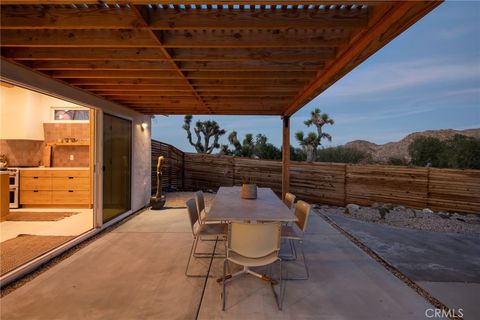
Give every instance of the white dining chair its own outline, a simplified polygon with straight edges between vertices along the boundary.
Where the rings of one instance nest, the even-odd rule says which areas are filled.
[[[295,245],[295,241],[299,242],[303,259],[303,262],[305,270],[305,276],[297,278],[290,278],[287,280],[307,280],[309,277],[309,272],[306,258],[305,257],[303,245],[303,240],[307,225],[308,219],[311,209],[311,205],[304,201],[299,200],[296,204],[295,209],[295,214],[298,220],[292,225],[282,225],[281,238],[285,239],[289,242],[292,254],[293,259],[289,259],[282,256],[285,260],[297,260],[297,255]]]
[[[228,228],[227,224],[222,224],[218,223],[214,224],[200,224],[198,220],[198,215],[196,203],[194,199],[189,199],[186,203],[193,239],[193,240],[189,256],[185,271],[185,275],[188,277],[204,277],[208,275],[192,274],[188,272],[190,263],[192,256],[196,258],[225,258],[225,254],[218,254],[214,252],[196,252],[199,239],[200,240],[218,240],[219,238],[223,241],[226,237]]]
[[[280,248],[281,223],[261,223],[255,224],[239,222],[232,222],[229,226],[227,240],[227,256],[224,261],[222,283],[223,281],[222,310],[225,310],[226,302],[226,283],[234,278],[244,274],[249,274],[259,278],[270,282],[278,307],[281,311],[284,292],[284,287],[282,278],[282,265],[281,260],[278,255]],[[270,265],[279,261],[280,269],[280,294],[276,293],[274,286],[277,281],[256,272],[250,268],[254,267]],[[225,275],[229,262],[243,266],[242,270],[229,276]]]

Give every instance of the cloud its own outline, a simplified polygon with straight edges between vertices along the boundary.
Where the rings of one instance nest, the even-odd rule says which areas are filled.
[[[480,80],[480,63],[477,56],[471,59],[456,60],[436,59],[422,59],[413,61],[409,61],[385,63],[379,63],[352,72],[347,79],[345,78],[330,88],[324,93],[324,97],[348,97],[370,95],[376,95],[394,90],[409,89],[414,89],[418,90],[422,86],[460,81]]]

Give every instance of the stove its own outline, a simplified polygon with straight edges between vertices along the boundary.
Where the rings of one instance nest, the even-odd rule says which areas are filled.
[[[9,173],[9,194],[10,208],[19,208],[19,173],[20,169],[18,168],[1,168],[1,171],[8,171]]]

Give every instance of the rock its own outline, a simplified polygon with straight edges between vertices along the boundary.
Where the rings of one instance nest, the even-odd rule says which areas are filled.
[[[371,207],[373,208],[377,208],[381,207],[381,204],[376,202],[372,204]]]
[[[389,203],[384,203],[382,206],[382,207],[387,209],[389,210],[393,210],[395,207],[393,204]]]
[[[422,213],[427,214],[433,214],[434,213],[431,209],[427,208],[426,208],[422,210]]]
[[[397,206],[392,210],[398,211],[402,211],[406,209],[404,206]]]
[[[439,212],[439,216],[443,219],[449,219],[450,217],[448,214],[440,213]]]
[[[348,204],[345,209],[345,213],[348,214],[350,214],[354,212],[359,210],[360,208],[361,207],[355,204]]]
[[[360,206],[355,204],[349,204],[345,207],[349,210],[359,210],[360,208]]]

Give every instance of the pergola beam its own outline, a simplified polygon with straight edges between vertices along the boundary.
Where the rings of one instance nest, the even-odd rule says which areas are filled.
[[[164,31],[162,35],[161,44],[154,40],[150,32],[144,29],[86,30],[65,29],[59,30],[30,29],[26,30],[17,30],[1,29],[2,45],[10,47],[55,47],[118,48],[140,47],[151,48],[276,48],[333,48],[348,40],[350,34],[349,30],[337,29],[332,31],[324,30],[264,30],[260,32],[252,33],[248,31],[228,30],[224,32],[195,30],[181,31]]]
[[[277,48],[274,50],[262,48],[181,48],[173,49],[173,58],[178,61],[230,61],[234,60],[249,61],[272,61],[279,62],[283,61],[300,62],[318,62],[327,59],[334,59],[336,50],[332,47],[324,48],[313,48],[304,47],[300,48]]]
[[[52,60],[44,61],[40,60],[25,62],[26,65],[36,70],[176,70],[172,63],[166,60],[143,61],[127,60],[96,60],[86,61],[68,60],[64,59],[62,60]],[[324,68],[324,63],[303,63],[286,62],[240,61],[201,62],[185,61],[187,62],[177,62],[177,68],[183,71],[201,71],[205,70],[218,71],[235,71],[239,70],[250,71],[317,71]]]
[[[299,0],[295,1],[283,0],[257,0],[253,1],[249,0],[237,0],[233,2],[230,0],[204,0],[200,1],[192,0],[174,0],[170,1],[158,0],[129,0],[124,2],[133,5],[150,5],[157,4],[166,6],[171,5],[225,5],[229,6],[238,5],[306,5],[322,5],[326,6],[351,4],[349,5],[370,5],[368,6],[382,5],[392,1],[384,0],[368,0],[364,1],[352,0]],[[2,0],[2,5],[45,5],[49,4],[54,5],[70,5],[73,3],[77,3],[67,0]],[[78,3],[85,4],[90,4],[95,5],[99,4],[99,0],[82,0]],[[117,0],[102,0],[102,4],[110,4],[114,5],[120,2]]]
[[[255,10],[234,10],[230,9],[204,10],[161,8],[152,8],[149,13],[148,26],[143,26],[142,20],[138,18],[134,11],[126,7],[112,9],[104,7],[73,8],[45,7],[40,8],[4,6],[1,11],[1,29],[117,29],[148,28],[154,30],[231,29],[290,29],[292,25],[300,29],[343,28],[343,29],[364,27],[367,22],[367,10],[361,7],[351,10],[335,10],[314,8],[282,10],[260,8]]]

